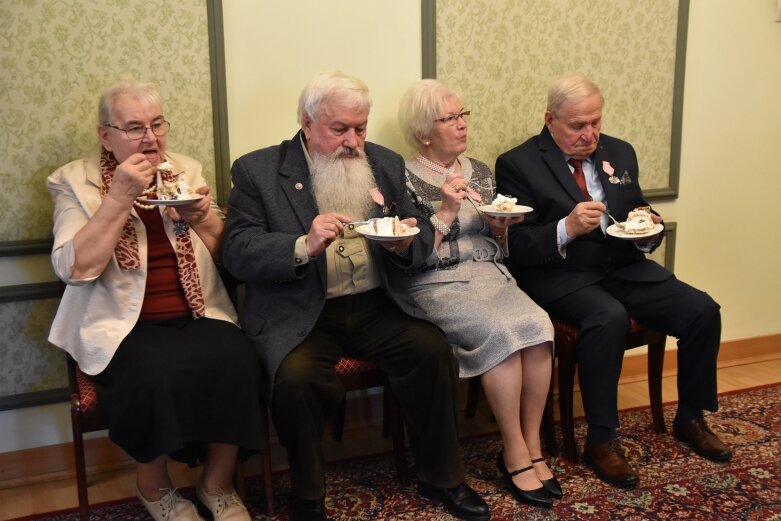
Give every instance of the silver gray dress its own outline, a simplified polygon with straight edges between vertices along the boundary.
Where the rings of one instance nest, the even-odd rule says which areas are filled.
[[[553,328],[547,313],[535,303],[519,288],[502,261],[507,254],[506,245],[503,249],[489,236],[490,230],[473,205],[464,200],[449,234],[443,238],[441,245],[429,258],[426,267],[413,275],[410,292],[414,299],[429,314],[429,319],[443,330],[459,362],[460,376],[465,378],[483,374],[520,349],[553,340]],[[415,160],[406,161],[408,186],[416,203],[430,217],[441,205],[441,188],[446,176],[428,170]],[[459,159],[462,168],[461,174],[481,196],[483,204],[490,204],[494,196],[493,176],[488,166],[481,162],[462,155]]]

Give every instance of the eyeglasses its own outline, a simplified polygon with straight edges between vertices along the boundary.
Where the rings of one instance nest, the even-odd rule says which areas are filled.
[[[434,121],[443,123],[449,126],[454,124],[459,118],[465,121],[472,111],[466,110],[456,114],[450,114],[442,118],[435,119]]]
[[[170,128],[170,123],[164,119],[163,121],[157,122],[148,127],[140,126],[135,126],[128,128],[122,128],[109,124],[104,124],[103,126],[112,128],[118,130],[123,131],[128,139],[132,141],[143,139],[149,129],[156,136],[163,136],[167,134]]]

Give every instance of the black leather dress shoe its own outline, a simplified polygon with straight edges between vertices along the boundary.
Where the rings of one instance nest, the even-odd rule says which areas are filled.
[[[630,488],[636,486],[639,481],[639,476],[632,468],[626,459],[623,450],[617,440],[600,443],[592,443],[587,440],[585,443],[583,457],[584,461],[595,473],[599,479],[613,485],[621,487]]]
[[[324,501],[324,497],[318,500],[308,500],[300,498],[292,493],[289,499],[289,515],[288,517],[290,521],[328,521]]]
[[[728,461],[731,457],[731,452],[728,448],[705,423],[704,419],[693,419],[688,421],[678,422],[674,422],[673,429],[673,433],[674,437],[690,446],[694,452],[703,457],[710,460],[720,462]]]
[[[563,496],[563,491],[561,486],[555,476],[546,480],[541,480],[543,486],[548,493],[551,498],[557,499],[561,499]],[[532,459],[532,463],[542,462],[546,460],[542,457],[538,458]]]
[[[465,482],[453,488],[443,488],[434,486],[421,481],[418,484],[418,491],[420,495],[429,499],[439,499],[443,502],[448,512],[454,517],[468,521],[488,521],[490,518],[490,511],[488,506],[484,500],[472,489]]]
[[[521,473],[533,470],[533,465],[528,466],[518,470],[510,471],[508,470],[504,461],[503,450],[500,451],[497,456],[497,468],[503,476],[507,487],[514,496],[516,500],[533,506],[548,507],[552,507],[552,503],[551,496],[547,490],[543,481],[543,486],[532,490],[525,490],[520,488],[512,481],[512,477]]]

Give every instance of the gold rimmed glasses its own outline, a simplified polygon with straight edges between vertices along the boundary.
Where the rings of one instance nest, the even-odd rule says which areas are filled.
[[[435,119],[434,122],[440,122],[446,125],[450,126],[455,124],[458,119],[462,119],[464,122],[470,114],[472,112],[468,110],[464,110],[459,113],[455,114],[449,114],[444,117]]]

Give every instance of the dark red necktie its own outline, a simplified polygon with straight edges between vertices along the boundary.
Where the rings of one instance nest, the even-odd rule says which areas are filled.
[[[588,191],[583,170],[582,165],[583,160],[579,159],[571,158],[568,161],[574,168],[573,176],[580,189],[584,196],[586,201],[591,201],[592,199]]]

